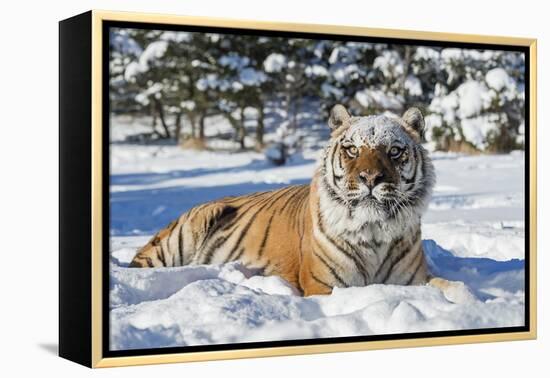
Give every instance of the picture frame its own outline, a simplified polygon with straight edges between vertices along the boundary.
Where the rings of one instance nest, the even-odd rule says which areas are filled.
[[[537,72],[536,39],[382,29],[364,27],[287,23],[103,11],[94,10],[59,22],[59,117],[60,159],[59,302],[59,356],[89,367],[105,367],[272,356],[456,344],[535,339],[537,327],[536,256],[536,217],[537,205],[536,178]],[[371,335],[367,336],[258,341],[234,344],[219,344],[109,350],[109,307],[110,206],[109,197],[110,148],[109,123],[109,32],[114,27],[165,30],[280,36],[284,38],[314,38],[434,46],[445,46],[483,50],[488,49],[512,50],[524,54],[525,64],[524,204],[525,240],[524,271],[524,326]]]

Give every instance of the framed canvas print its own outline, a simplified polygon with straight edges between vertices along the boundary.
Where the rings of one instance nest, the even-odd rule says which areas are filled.
[[[360,27],[274,23],[190,17],[91,11],[60,22],[60,278],[59,355],[89,367],[98,367],[526,339],[536,338],[536,41],[532,39],[373,29]]]

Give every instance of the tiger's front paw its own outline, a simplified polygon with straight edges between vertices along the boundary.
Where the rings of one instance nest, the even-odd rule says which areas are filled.
[[[440,289],[447,300],[451,302],[459,304],[470,303],[476,302],[478,300],[475,296],[470,290],[467,285],[460,281],[449,281],[439,277],[431,278],[427,285]]]

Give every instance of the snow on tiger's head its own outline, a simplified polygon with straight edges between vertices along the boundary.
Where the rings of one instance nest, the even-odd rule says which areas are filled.
[[[409,109],[401,118],[382,115],[375,115],[360,117],[351,117],[342,105],[337,105],[332,109],[328,124],[332,130],[331,140],[323,156],[321,169],[323,190],[331,201],[348,209],[350,214],[359,224],[383,221],[405,217],[418,218],[427,204],[434,182],[434,169],[426,151],[421,144],[424,126],[424,119],[421,112],[416,108]]]

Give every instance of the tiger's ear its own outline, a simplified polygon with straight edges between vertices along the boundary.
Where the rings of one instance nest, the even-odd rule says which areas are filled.
[[[425,121],[421,111],[415,107],[411,107],[403,114],[402,119],[405,123],[405,127],[409,133],[414,138],[419,142],[423,140],[424,136]]]
[[[351,118],[345,107],[340,104],[336,104],[331,110],[328,122],[329,127],[333,132],[339,129],[343,126],[347,127],[350,123]]]

